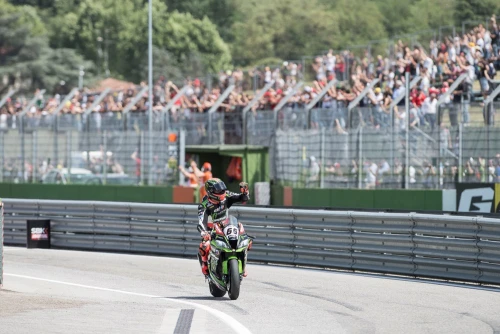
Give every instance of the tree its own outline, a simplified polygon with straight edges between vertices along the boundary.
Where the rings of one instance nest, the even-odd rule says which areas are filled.
[[[496,0],[456,0],[455,13],[455,21],[457,25],[461,26],[462,22],[467,21],[481,21],[485,24],[489,18],[492,14],[496,14],[500,9],[500,3]]]
[[[135,81],[143,80],[147,75],[142,70],[141,65],[147,57],[147,47],[148,5],[141,0],[82,0],[77,9],[56,19],[51,27],[52,34],[51,39],[54,46],[75,47],[79,50],[89,59],[94,59],[102,71],[104,58],[104,54],[108,54],[109,60],[109,68],[114,75]],[[227,66],[230,62],[231,58],[228,47],[220,37],[215,26],[206,18],[199,20],[190,15],[177,12],[167,12],[166,5],[158,0],[153,0],[153,44],[160,49],[166,50],[179,62],[190,57],[191,53],[197,53],[208,71],[217,71]]]
[[[51,49],[48,45],[48,40],[44,34],[45,30],[39,18],[33,8],[28,6],[16,7],[10,6],[0,2],[3,13],[0,17],[0,76],[6,79],[7,83],[4,87],[0,86],[0,90],[7,90],[9,86],[16,85],[22,91],[32,92],[35,88],[44,88],[52,91],[59,82],[64,81],[71,86],[76,86],[78,81],[78,66],[82,65],[89,69],[93,68],[91,62],[86,61],[73,50],[67,49]]]
[[[235,23],[233,27],[235,39],[232,45],[232,52],[235,62],[242,65],[251,64],[262,58],[275,57],[283,59],[296,60],[305,55],[317,53],[330,47],[340,36],[339,27],[334,14],[316,1],[288,0],[277,0],[273,1],[257,0],[252,2],[241,2],[241,11],[247,13],[244,19]]]
[[[233,26],[235,40],[232,44],[233,59],[237,62],[244,65],[254,63],[262,58],[273,57],[290,60],[296,60],[306,55],[314,56],[322,53],[329,48],[340,48],[374,39],[384,38],[386,34],[382,22],[383,17],[375,5],[362,0],[338,0],[332,3],[315,0],[308,1],[300,0],[277,0],[273,1],[261,0],[255,0],[251,2],[241,2],[241,10],[248,14],[243,21],[236,22]]]
[[[220,35],[227,42],[231,42],[234,37],[231,27],[236,21],[239,13],[237,2],[237,0],[165,0],[168,10],[172,12],[177,11],[181,13],[189,13],[195,18],[200,20],[206,17],[215,24]]]

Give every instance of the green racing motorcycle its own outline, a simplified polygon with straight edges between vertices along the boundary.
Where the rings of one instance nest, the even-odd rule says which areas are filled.
[[[239,296],[241,283],[247,260],[247,253],[253,239],[254,238],[247,235],[234,216],[229,216],[226,220],[220,223],[214,223],[214,227],[212,232],[211,247],[208,259],[208,269],[209,273],[208,277],[210,293],[215,297],[223,297],[227,291],[231,300],[236,300]]]

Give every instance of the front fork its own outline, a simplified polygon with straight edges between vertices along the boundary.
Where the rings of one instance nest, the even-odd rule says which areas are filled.
[[[223,266],[223,274],[225,279],[227,280],[228,270],[228,264],[231,259],[236,259],[238,262],[238,269],[240,276],[240,280],[242,280],[243,275],[245,268],[247,260],[247,250],[245,250],[243,260],[239,259],[238,257],[234,255],[230,256],[227,260],[224,261]]]

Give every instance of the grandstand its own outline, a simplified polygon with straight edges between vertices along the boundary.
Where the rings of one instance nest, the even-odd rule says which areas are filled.
[[[269,146],[273,148],[274,179],[280,183],[310,187],[401,188],[451,188],[455,181],[488,182],[500,178],[495,174],[500,162],[500,132],[495,125],[495,112],[500,106],[500,87],[495,72],[500,70],[500,48],[499,29],[494,19],[488,27],[478,25],[461,35],[414,38],[409,42],[396,38],[360,49],[330,50],[320,56],[247,70],[238,69],[219,73],[215,80],[199,78],[186,79],[182,88],[160,76],[153,86],[153,117],[155,136],[155,166],[138,167],[132,155],[136,150],[138,156],[146,140],[148,100],[146,85],[129,83],[123,87],[100,86],[96,89],[76,89],[52,96],[41,90],[29,97],[17,94],[15,89],[5,91],[0,104],[0,157],[3,163],[1,176],[4,181],[26,182],[40,180],[52,168],[67,167],[74,152],[104,151],[104,144],[114,157],[107,160],[102,153],[101,160],[92,162],[111,171],[121,168],[139,178],[144,168],[159,170],[158,184],[175,182],[172,149],[161,144],[169,135],[183,129],[187,132],[186,144],[245,144]],[[410,71],[410,113],[405,112],[405,74]],[[411,123],[408,144],[405,139],[408,117]],[[404,166],[407,156],[410,165],[406,174]],[[315,164],[319,165],[320,175],[314,175]],[[90,158],[84,164],[91,165]]]

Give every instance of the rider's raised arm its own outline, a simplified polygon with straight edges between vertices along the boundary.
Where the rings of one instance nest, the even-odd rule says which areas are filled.
[[[207,206],[208,200],[203,199],[203,202],[198,205],[198,224],[197,228],[199,232],[204,232],[208,231],[208,224],[207,226],[208,218]]]
[[[226,193],[227,207],[230,208],[233,204],[243,202],[247,202],[249,199],[249,194],[247,193],[236,193],[228,191]]]

